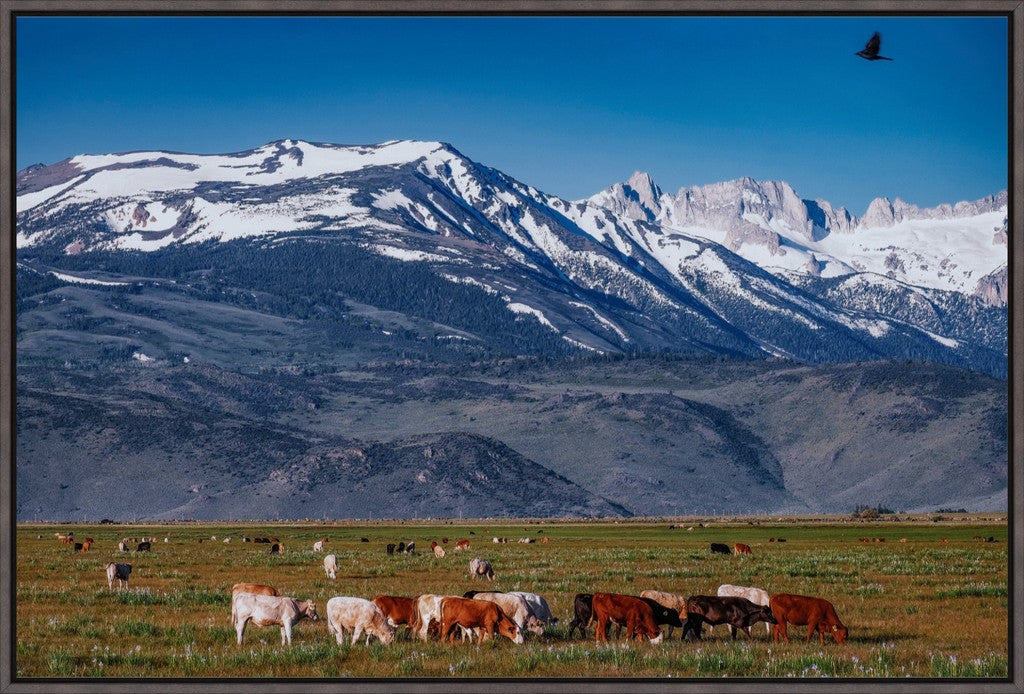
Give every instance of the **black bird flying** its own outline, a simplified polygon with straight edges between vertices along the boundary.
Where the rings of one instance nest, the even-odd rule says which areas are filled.
[[[881,41],[881,35],[876,31],[868,41],[864,49],[855,54],[867,60],[887,60],[892,61],[893,59],[878,54],[880,49]]]

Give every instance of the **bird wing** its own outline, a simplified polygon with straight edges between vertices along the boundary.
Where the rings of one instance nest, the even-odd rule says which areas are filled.
[[[864,50],[867,53],[872,54],[876,54],[880,51],[881,38],[879,33],[875,32],[872,37],[868,41]]]

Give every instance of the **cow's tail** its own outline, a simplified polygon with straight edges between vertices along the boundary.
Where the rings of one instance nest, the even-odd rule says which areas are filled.
[[[409,625],[410,631],[418,637],[420,629],[422,626],[422,621],[420,613],[420,601],[417,597],[413,603],[414,608],[411,622]]]

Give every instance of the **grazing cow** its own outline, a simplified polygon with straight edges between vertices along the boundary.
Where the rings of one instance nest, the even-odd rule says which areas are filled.
[[[449,540],[449,538],[447,537],[442,537],[442,543],[447,544]]]
[[[640,595],[641,598],[648,599],[655,601],[664,607],[675,611],[681,620],[686,613],[686,597],[677,594],[654,590],[643,590]],[[668,638],[671,638],[673,629],[675,625],[668,623]]]
[[[478,629],[478,646],[485,637],[493,638],[496,632],[517,644],[522,644],[524,639],[521,631],[514,621],[500,609],[498,605],[489,601],[456,597],[443,597],[440,602],[441,624],[441,638],[454,644],[455,628],[459,626],[466,630]]]
[[[388,555],[393,555],[395,551],[395,544],[387,544],[386,547],[386,551]]]
[[[862,537],[858,538],[858,542],[865,543],[871,542],[871,538]]]
[[[77,552],[81,552],[83,548],[83,543],[79,543],[75,542],[77,543],[73,543],[73,551],[77,553]]]
[[[405,553],[410,555],[415,553],[415,542],[410,542],[406,545],[405,549]]]
[[[86,537],[83,541],[83,543],[89,543],[91,544],[95,542],[95,540],[94,539],[90,537]]]
[[[434,556],[437,558],[442,558],[446,556],[445,549],[440,545],[436,545],[433,549]]]
[[[521,596],[526,602],[532,614],[536,617],[538,621],[544,624],[557,624],[558,618],[554,617],[546,600],[541,596],[535,593],[520,591],[512,591],[508,594]]]
[[[119,542],[118,548],[120,552],[128,552],[130,551],[129,547],[126,542],[123,540]]]
[[[900,543],[907,543],[908,541],[909,540],[905,537],[901,538],[899,540]]]
[[[572,638],[575,630],[579,630],[581,638],[586,638],[586,630],[593,618],[592,600],[593,594],[576,594],[574,598],[574,616],[569,625],[568,638]]]
[[[352,645],[357,642],[364,631],[366,632],[366,645],[369,645],[371,636],[376,636],[383,644],[389,644],[394,640],[395,628],[389,624],[387,618],[381,609],[373,602],[362,598],[337,596],[330,599],[327,603],[327,622],[328,632],[334,634],[339,645],[343,644],[345,630],[352,631]]]
[[[444,596],[432,594],[425,594],[417,597],[414,602],[416,611],[414,623],[411,626],[412,631],[416,636],[422,640],[426,640],[432,622],[441,623],[440,602]]]
[[[405,551],[405,543],[403,542],[399,542],[396,551],[399,553],[404,553]]]
[[[623,595],[606,593],[594,593],[592,599],[593,618],[596,622],[596,642],[607,641],[607,628],[609,621],[626,625],[626,639],[635,638],[640,641],[646,636],[653,643],[659,643],[662,639],[663,635],[657,624],[651,606],[641,598]]]
[[[769,537],[767,541],[770,543],[772,543],[776,542],[776,538],[774,537]]]
[[[988,536],[985,541],[988,543],[993,543],[997,541],[994,536]]]
[[[519,540],[520,544],[521,543],[527,544],[536,542],[536,538],[528,537],[524,537]]]
[[[370,541],[369,539],[365,537],[361,537],[360,540],[361,543],[369,543]]]
[[[471,535],[475,535],[475,531],[471,531],[473,530],[469,531],[470,536]]]
[[[479,576],[485,576],[491,581],[495,579],[495,574],[489,562],[485,559],[475,558],[470,561],[469,568],[471,577],[474,581]]]
[[[284,554],[284,547],[283,543],[273,543],[269,551],[270,554]]]
[[[151,543],[148,541],[138,542],[136,549],[136,552],[151,552]]]
[[[541,543],[545,544],[550,542],[550,538],[546,536],[542,538]]]
[[[979,535],[974,535],[971,540],[975,541],[984,542],[985,538]]]
[[[334,554],[329,554],[324,557],[323,564],[326,576],[331,579],[336,579],[337,565],[337,556]]]
[[[501,542],[501,539],[498,537],[496,536],[492,538],[492,543],[493,543],[497,544]]]
[[[749,545],[744,544],[740,543],[734,543],[734,553],[738,555],[741,554],[752,555],[752,551]]]
[[[722,597],[741,597],[746,599],[757,605],[765,606],[769,606],[770,595],[764,590],[756,587],[737,586],[729,584],[722,584],[717,591],[717,596]],[[765,621],[766,628],[766,632],[770,635],[772,628],[772,622]],[[734,633],[734,628],[730,623],[729,627],[730,633]]]
[[[544,626],[534,615],[526,601],[522,596],[509,593],[493,592],[476,592],[472,596],[466,599],[489,601],[497,605],[505,615],[512,619],[521,633],[525,634],[527,630],[539,636],[544,634]]]
[[[293,625],[306,618],[315,621],[319,619],[312,599],[301,602],[289,597],[260,595],[244,592],[233,594],[232,605],[232,618],[239,646],[243,643],[244,630],[250,620],[257,626],[279,625],[281,629],[281,645],[291,645]]]
[[[816,631],[819,633],[820,641],[824,644],[824,633],[830,632],[838,643],[843,644],[848,636],[848,630],[838,619],[833,604],[825,599],[789,594],[776,594],[770,598],[770,607],[777,623],[773,631],[774,640],[778,641],[780,636],[788,642],[787,623],[791,623],[796,626],[808,626],[807,641],[810,641]]]
[[[167,536],[165,536],[163,540],[164,543],[169,543],[169,537]],[[247,539],[243,537],[243,541],[247,541]]]
[[[252,542],[252,539],[244,535],[242,539],[243,543],[247,543]]]
[[[734,627],[731,638],[735,639],[738,630],[742,630],[751,639],[750,627],[758,621],[776,622],[775,617],[769,607],[756,604],[742,597],[723,597],[698,595],[687,598],[687,620],[683,627],[682,639],[686,639],[691,632],[696,639],[700,640],[702,624],[707,623],[711,625],[728,624]]]
[[[70,544],[74,544],[73,533],[70,533],[65,535],[55,531],[54,535],[56,536],[59,543]]]
[[[127,588],[129,579],[132,569],[132,565],[125,563],[118,563],[110,562],[105,566],[108,583],[108,589],[113,590],[114,581],[118,580],[118,589]]]
[[[456,542],[455,547],[455,551],[459,552],[470,547],[470,541],[467,539],[461,539]]]
[[[325,539],[317,540],[313,545],[313,552],[324,552],[324,545]]]
[[[786,542],[787,540],[784,538],[777,538],[777,542],[782,543]]]
[[[731,554],[731,551],[727,544],[720,543],[710,543],[710,550],[712,553]]]
[[[439,544],[435,541],[431,541],[430,546],[431,550],[433,551],[438,545]]]
[[[384,595],[378,595],[373,598],[372,602],[379,607],[386,617],[389,624],[395,627],[403,624],[411,631],[416,620],[417,616],[416,599],[408,597]]]
[[[226,537],[221,541],[226,544],[231,542],[231,537]]]
[[[941,543],[948,543],[948,538],[944,537],[938,539],[938,541]]]

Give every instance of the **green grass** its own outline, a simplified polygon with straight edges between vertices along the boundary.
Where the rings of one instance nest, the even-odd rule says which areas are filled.
[[[528,523],[524,521],[339,525],[178,525],[170,528],[173,540],[150,555],[120,555],[114,550],[121,535],[164,535],[169,528],[77,526],[74,533],[96,537],[96,556],[73,557],[51,539],[55,527],[19,527],[17,539],[17,671],[21,677],[391,677],[699,677],[1005,677],[1007,670],[1007,535],[1005,526],[918,523],[865,525],[814,521],[754,525],[707,520],[692,532],[668,529],[669,523]],[[313,599],[323,618],[326,601],[333,596],[416,595],[425,592],[460,595],[468,589],[527,590],[544,594],[561,623],[520,646],[501,640],[451,645],[399,638],[392,644],[337,644],[322,620],[297,624],[291,648],[281,648],[279,628],[248,626],[241,647],[229,622],[231,585],[240,581],[270,583],[289,596]],[[689,595],[714,594],[721,583],[759,586],[769,590],[829,598],[851,633],[847,644],[805,642],[806,628],[790,626],[790,643],[771,643],[759,623],[750,639],[731,640],[723,628],[695,643],[671,639],[658,644],[613,642],[596,646],[592,627],[585,639],[566,639],[574,593],[604,591],[635,594],[649,588]],[[134,566],[129,590],[108,591],[103,563],[116,557]],[[471,551],[436,559],[429,552],[429,542],[442,536],[471,539]],[[337,581],[323,574],[321,554],[310,552],[311,543],[323,535],[340,562]],[[467,567],[473,556],[489,558],[498,576],[493,584],[470,580]],[[710,541],[747,542],[755,552],[750,558],[709,554]],[[242,534],[278,536],[289,548],[283,557],[270,557],[266,545],[238,542]],[[549,537],[549,544],[491,544],[493,535]],[[387,557],[385,543],[415,540],[420,554]],[[865,535],[893,537],[886,543],[857,543]],[[971,543],[973,534],[998,536],[997,543]],[[208,541],[213,534],[236,538],[229,544]],[[767,537],[787,537],[787,543],[767,543]],[[968,638],[962,624],[972,624]]]

